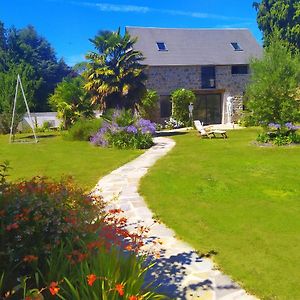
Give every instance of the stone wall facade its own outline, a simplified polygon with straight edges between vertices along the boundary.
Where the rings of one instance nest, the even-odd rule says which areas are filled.
[[[232,95],[233,99],[233,115],[232,119],[236,122],[240,117],[243,107],[243,95],[247,84],[249,80],[249,74],[231,74],[231,66],[215,66],[215,88],[211,89],[202,89],[201,76],[201,66],[149,66],[146,71],[148,78],[146,84],[147,88],[156,90],[161,97],[165,100],[173,91],[179,88],[183,88],[192,90],[198,93],[211,93],[215,92],[222,95],[222,123],[227,123],[227,119],[225,106],[227,97]]]

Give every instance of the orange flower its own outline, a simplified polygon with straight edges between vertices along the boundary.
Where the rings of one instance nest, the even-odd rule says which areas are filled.
[[[120,209],[113,209],[109,210],[109,213],[112,214],[117,214],[125,212],[124,211]]]
[[[129,298],[129,300],[139,300],[139,298],[137,296],[133,295],[132,294]]]
[[[87,279],[88,285],[92,286],[96,280],[97,278],[95,274],[89,274],[91,275],[87,275]]]
[[[122,284],[116,284],[115,288],[117,292],[118,292],[120,296],[123,296],[124,294],[124,285]]]
[[[12,231],[10,230],[15,229],[19,228],[19,225],[17,223],[11,223],[13,224],[9,224],[6,228],[7,231]]]
[[[58,286],[58,282],[51,282],[49,288],[50,293],[54,296],[55,295],[59,292],[60,288]]]
[[[133,250],[133,247],[130,245],[126,245],[125,248],[128,252],[129,251]]]
[[[38,257],[33,255],[26,255],[23,259],[24,262],[28,262],[29,263],[38,259]]]

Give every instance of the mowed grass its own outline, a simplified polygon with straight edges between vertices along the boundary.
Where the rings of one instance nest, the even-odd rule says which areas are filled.
[[[168,155],[160,160],[142,180],[140,190],[149,205],[161,220],[176,231],[177,235],[203,253],[213,250],[218,253],[213,258],[220,268],[241,284],[250,292],[264,299],[300,299],[300,147],[260,147],[253,145],[258,129],[247,129],[238,131],[229,131],[229,139],[200,139],[195,132],[175,137],[177,145]]]
[[[66,141],[61,136],[45,137],[40,138],[38,144],[20,143],[8,144],[8,136],[0,135],[0,163],[8,159],[11,169],[9,172],[9,180],[13,181],[21,179],[28,179],[38,175],[52,178],[59,179],[63,176],[72,176],[77,184],[87,190],[93,188],[97,183],[100,178],[109,173],[118,167],[130,161],[144,152],[140,150],[121,150],[96,147],[87,142],[77,141]]]

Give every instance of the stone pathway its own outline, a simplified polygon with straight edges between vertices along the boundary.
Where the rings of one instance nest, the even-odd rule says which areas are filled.
[[[120,208],[124,211],[124,215],[128,218],[129,230],[134,230],[139,223],[145,226],[150,226],[150,231],[148,235],[149,240],[157,238],[163,243],[158,244],[160,255],[156,260],[156,264],[152,271],[148,276],[148,281],[153,281],[159,286],[158,292],[163,293],[174,299],[233,300],[253,300],[258,298],[249,295],[227,276],[223,274],[215,268],[213,262],[207,258],[199,257],[193,248],[175,237],[175,233],[164,225],[153,220],[153,214],[148,208],[142,197],[138,193],[139,180],[158,159],[163,156],[175,146],[175,142],[171,139],[164,137],[156,137],[154,146],[136,159],[115,170],[100,180],[94,190],[95,193],[103,196],[108,205],[108,209],[113,208]]]

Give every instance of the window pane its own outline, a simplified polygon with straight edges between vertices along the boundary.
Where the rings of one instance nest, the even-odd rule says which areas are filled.
[[[170,97],[166,96],[165,97],[161,97],[160,104],[160,114],[162,118],[167,118],[171,116],[172,105],[170,99]]]
[[[167,48],[164,42],[158,42],[156,43],[159,51],[167,51]]]
[[[202,67],[201,70],[201,76],[202,88],[215,88],[215,66],[208,66],[206,67]]]
[[[248,74],[248,65],[241,65],[239,66],[232,66],[232,74]]]
[[[240,45],[236,42],[232,42],[231,44],[235,51],[242,51],[243,50]]]

